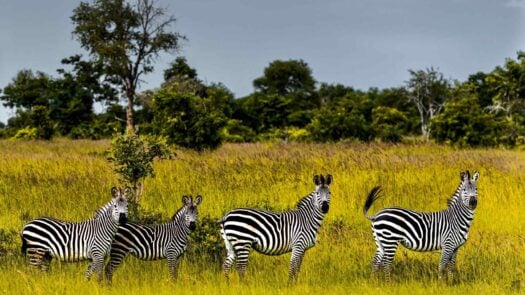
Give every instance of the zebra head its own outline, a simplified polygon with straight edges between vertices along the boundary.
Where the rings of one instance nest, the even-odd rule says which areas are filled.
[[[126,223],[128,214],[128,198],[131,194],[131,187],[126,187],[123,194],[120,188],[112,187],[111,192],[113,197],[112,202],[112,214],[114,221],[120,225],[124,225]]]
[[[477,188],[476,183],[479,178],[479,172],[475,172],[471,177],[470,173],[468,170],[460,173],[461,183],[459,190],[459,196],[462,203],[467,207],[473,211],[477,206]]]
[[[314,193],[315,199],[315,206],[320,209],[322,213],[327,213],[329,209],[330,199],[330,193],[329,186],[332,182],[333,178],[329,173],[326,178],[322,175],[315,175],[314,178],[315,189]]]
[[[192,231],[195,230],[198,213],[198,207],[197,207],[202,201],[202,196],[198,195],[195,199],[195,203],[192,196],[183,196],[182,201],[184,205],[186,208],[184,217],[186,226]]]

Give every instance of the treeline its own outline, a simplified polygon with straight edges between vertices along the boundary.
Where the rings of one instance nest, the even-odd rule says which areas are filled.
[[[319,142],[336,141],[377,141],[394,142],[420,140],[464,146],[517,146],[525,143],[525,52],[518,52],[516,59],[508,58],[504,64],[487,73],[480,72],[470,75],[466,81],[451,81],[435,69],[409,70],[409,79],[399,87],[384,89],[373,88],[363,91],[346,85],[317,82],[308,63],[302,60],[277,60],[270,63],[253,83],[254,91],[246,97],[236,98],[226,86],[220,83],[207,84],[200,79],[196,70],[189,65],[184,57],[177,58],[164,73],[164,81],[160,88],[137,93],[136,89],[143,75],[152,72],[155,59],[163,52],[176,51],[186,37],[169,29],[176,19],[150,0],[120,1],[93,0],[89,3],[82,2],[73,12],[74,37],[89,54],[86,60],[79,54],[65,59],[61,62],[66,69],[59,69],[55,76],[30,70],[22,70],[1,90],[0,99],[6,107],[16,109],[16,115],[0,126],[0,137],[20,139],[49,139],[55,136],[100,139],[124,132],[161,135],[171,143],[198,150],[215,148],[223,142],[250,142],[264,140],[286,140]],[[106,108],[102,114],[94,112],[94,103],[102,103]]]
[[[410,72],[410,79],[400,87],[384,89],[371,88],[367,92],[339,84],[320,83],[316,81],[308,64],[302,60],[274,61],[265,68],[262,76],[253,81],[254,92],[248,96],[236,99],[226,86],[219,83],[207,85],[200,80],[196,70],[189,65],[184,57],[178,57],[164,73],[164,82],[160,88],[140,93],[135,101],[135,122],[140,134],[164,135],[172,143],[185,147],[197,149],[215,148],[223,142],[250,142],[264,140],[286,140],[322,142],[346,140],[399,142],[406,138],[420,137],[438,142],[467,146],[512,146],[523,143],[525,127],[525,55],[519,52],[517,60],[507,59],[503,66],[498,66],[490,73],[475,73],[463,82],[446,80],[441,73],[432,68]],[[102,79],[96,64],[82,60],[79,55],[63,60],[72,70],[59,69],[56,77],[29,70],[21,70],[9,85],[4,88],[0,97],[6,107],[16,108],[16,116],[10,118],[1,133],[3,137],[49,139],[56,136],[99,139],[123,132],[126,127],[126,109],[118,103],[119,93],[111,83]],[[104,113],[96,114],[93,107],[95,102],[103,102],[107,107]]]

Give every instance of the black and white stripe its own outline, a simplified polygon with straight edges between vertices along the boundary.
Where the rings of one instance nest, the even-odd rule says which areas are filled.
[[[235,261],[239,276],[243,279],[247,264],[249,252],[252,248],[263,254],[270,255],[280,255],[285,253],[292,252],[289,274],[289,282],[295,281],[297,277],[305,251],[315,245],[318,231],[325,215],[329,210],[330,194],[329,186],[332,182],[332,175],[327,175],[326,179],[321,175],[314,176],[315,190],[299,201],[295,210],[281,213],[269,212],[255,209],[245,208],[232,210],[219,221],[221,228],[221,233],[227,249],[227,256],[224,262],[223,267],[226,277],[229,278],[229,273]]]
[[[97,210],[94,217],[86,221],[77,223],[62,221],[54,218],[44,217],[33,220],[24,226],[21,232],[22,246],[22,253],[27,255],[30,266],[48,271],[51,260],[55,258],[68,262],[75,262],[85,260],[92,260],[86,273],[86,279],[90,278],[92,273],[96,272],[100,279],[105,257],[108,253],[119,223],[124,224],[127,218],[128,210],[127,197],[131,191],[127,187],[123,195],[121,190],[114,187],[111,191],[113,196],[112,200]]]
[[[458,249],[466,242],[477,204],[477,190],[476,183],[479,178],[478,171],[471,177],[469,171],[460,173],[461,181],[455,193],[448,201],[448,208],[441,211],[424,213],[396,207],[382,209],[374,216],[370,216],[366,213],[374,201],[379,198],[380,187],[376,187],[369,193],[363,209],[364,215],[372,221],[372,229],[377,248],[372,264],[373,270],[376,271],[382,268],[386,275],[386,279],[390,281],[390,267],[399,244],[415,251],[425,251],[442,250],[439,269],[440,273],[447,271],[448,277],[452,278],[456,271],[455,264]]]
[[[194,202],[192,197],[184,196],[182,200],[184,206],[174,214],[170,222],[165,223],[153,226],[148,226],[135,223],[129,222],[119,228],[111,245],[110,260],[107,265],[105,272],[107,280],[111,282],[113,274],[121,263],[128,253],[142,260],[150,260],[167,259],[170,273],[172,279],[176,279],[177,273],[177,269],[181,256],[185,252],[188,242],[188,234],[196,228],[196,224],[198,212],[197,206],[201,203],[203,197],[197,196]]]

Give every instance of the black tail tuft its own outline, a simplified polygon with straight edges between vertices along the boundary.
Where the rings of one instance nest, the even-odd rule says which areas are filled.
[[[26,256],[24,255],[26,255],[27,247],[27,243],[26,238],[25,240],[22,236],[22,244],[21,249],[22,255]]]
[[[365,217],[371,220],[373,220],[374,216],[369,216],[368,217],[367,212],[375,200],[376,200],[381,197],[380,195],[381,191],[381,187],[379,186],[375,186],[370,192],[367,197],[365,204],[363,208],[363,213]]]

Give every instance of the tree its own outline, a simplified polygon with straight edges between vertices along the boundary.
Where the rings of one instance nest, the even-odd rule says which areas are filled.
[[[501,143],[508,144],[505,134],[506,127],[503,120],[490,113],[484,112],[480,106],[474,90],[470,89],[473,86],[467,83],[457,89],[450,100],[445,104],[443,112],[433,118],[433,128],[431,134],[434,139],[440,143],[450,143],[461,146],[496,146]]]
[[[378,106],[372,110],[372,125],[377,135],[382,141],[391,142],[401,142],[403,132],[406,128],[407,123],[408,119],[404,113],[395,108],[383,106]]]
[[[177,57],[175,61],[171,63],[170,67],[164,71],[164,79],[167,83],[173,78],[188,80],[197,80],[197,71],[189,66],[185,57],[179,56],[181,57]]]
[[[345,97],[338,99],[329,104],[323,105],[320,109],[316,111],[311,123],[307,125],[307,129],[310,133],[313,140],[325,142],[328,141],[335,141],[343,139],[371,140],[374,136],[374,131],[371,126],[371,116],[373,104],[369,97],[362,93],[348,93]]]
[[[285,118],[282,126],[275,126],[280,127],[293,125],[294,126],[303,127],[308,124],[313,116],[313,109],[319,107],[320,103],[315,88],[316,82],[312,76],[312,72],[307,63],[302,60],[291,60],[285,61],[277,60],[272,62],[265,68],[263,76],[256,79],[253,82],[256,92],[265,96],[273,96],[272,100],[278,104],[276,107],[284,111],[279,114]]]
[[[36,106],[49,106],[49,100],[52,90],[52,78],[48,75],[42,72],[36,72],[36,75],[30,70],[20,70],[17,74],[7,86],[3,89],[3,93],[0,97],[1,100],[4,101],[3,106],[11,108],[19,108],[30,109]]]
[[[172,16],[166,16],[165,9],[157,7],[154,0],[135,0],[130,3],[123,0],[95,0],[90,4],[82,2],[74,11],[71,19],[75,25],[74,34],[82,47],[87,50],[94,59],[103,65],[105,74],[109,80],[120,86],[127,99],[127,132],[134,132],[134,107],[136,91],[142,75],[147,74],[153,71],[153,64],[158,57],[160,53],[174,51],[180,47],[180,41],[186,37],[174,32],[168,32],[169,28],[175,23],[176,19]]]
[[[497,66],[486,78],[487,82],[495,92],[493,99],[492,110],[502,110],[508,118],[513,114],[525,114],[525,83],[523,82],[525,79],[525,52],[518,52],[518,60],[507,59],[503,67]]]
[[[153,102],[153,115],[154,113],[153,127],[154,133],[164,136],[168,138],[169,143],[173,143],[183,147],[194,149],[200,151],[207,149],[214,149],[222,143],[221,130],[225,125],[227,119],[223,111],[215,102],[214,97],[201,97],[191,93],[179,92],[175,84],[161,89],[154,95]]]
[[[431,124],[433,117],[440,113],[449,96],[450,86],[450,82],[443,77],[443,75],[431,67],[426,69],[425,71],[421,70],[416,71],[412,70],[409,70],[411,77],[406,83],[409,93],[409,100],[415,104],[419,112],[420,116],[421,129],[423,137],[428,141],[431,130]]]

